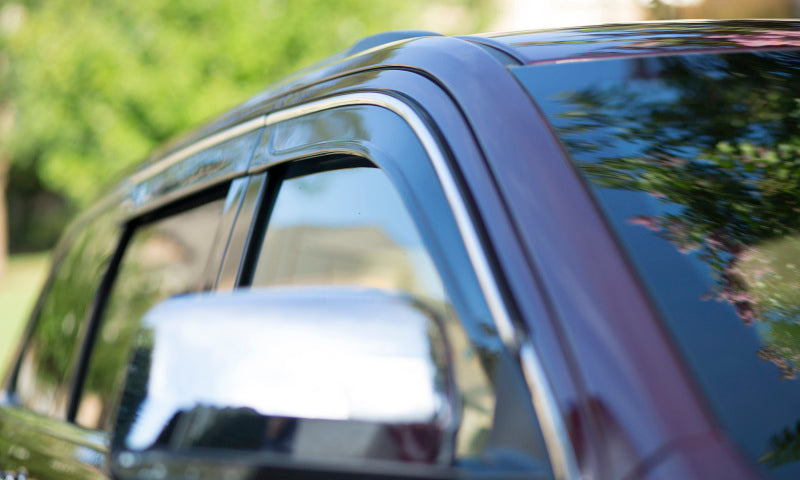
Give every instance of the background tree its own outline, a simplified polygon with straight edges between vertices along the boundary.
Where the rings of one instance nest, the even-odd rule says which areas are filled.
[[[236,2],[221,0],[139,0],[135,2],[119,0],[21,0],[0,4],[0,167],[0,200],[5,198],[8,170],[13,164],[12,181],[50,190],[67,198],[71,205],[80,205],[95,196],[101,186],[147,154],[158,143],[250,97],[269,82],[345,48],[363,36],[390,29],[419,28],[426,12],[435,11],[439,17],[458,18],[461,33],[479,29],[492,8],[490,0],[402,0],[386,1],[358,0],[240,0]],[[4,207],[0,202],[0,270],[6,258]]]

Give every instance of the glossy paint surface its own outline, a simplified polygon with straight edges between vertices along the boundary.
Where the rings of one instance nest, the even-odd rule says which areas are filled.
[[[696,21],[600,25],[537,32],[488,35],[492,39],[505,45],[528,63],[543,63],[584,59],[618,57],[634,55],[676,55],[706,51],[735,51],[759,49],[791,48],[800,46],[800,22],[793,20],[775,21],[769,20]]]
[[[800,251],[797,243],[795,162],[800,55],[795,50],[754,54],[698,55],[682,58],[662,57],[534,67],[517,70],[517,75],[530,88],[572,156],[653,297],[663,319],[728,434],[772,478],[797,478],[797,458],[792,449],[800,399],[797,359],[796,291],[800,283],[793,265]],[[541,79],[556,76],[571,79],[552,84]]]
[[[58,478],[95,480],[107,478],[107,461],[108,437],[104,434],[83,429],[57,418],[50,418],[13,406],[3,406],[0,410],[0,461],[3,470],[15,472],[25,471],[28,479],[54,479]]]
[[[570,180],[553,177],[563,167],[571,175],[568,167],[555,161],[539,162],[531,169],[530,158],[547,158],[548,143],[552,138],[537,116],[526,94],[512,78],[508,77],[504,67],[482,50],[476,48],[458,57],[478,63],[481,58],[492,58],[481,70],[469,65],[459,65],[470,75],[459,75],[453,65],[427,65],[447,87],[470,122],[490,169],[479,178],[467,176],[465,182],[480,182],[490,178],[501,184],[520,225],[531,225],[536,236],[561,250],[567,245],[583,238],[584,230],[571,223],[564,225],[552,215],[563,207],[562,199]],[[560,404],[574,443],[581,468],[607,476],[623,475],[649,455],[654,454],[670,440],[698,428],[704,421],[700,414],[687,415],[699,406],[689,389],[683,372],[669,369],[675,365],[675,359],[652,316],[653,344],[641,353],[657,364],[663,363],[671,393],[668,399],[650,388],[659,390],[641,364],[641,374],[630,375],[630,366],[624,361],[601,364],[586,351],[587,368],[606,367],[590,376],[595,389],[592,397],[580,393],[573,401]],[[595,286],[578,273],[587,266],[570,251],[551,255],[539,245],[532,248],[536,264],[525,264],[531,260],[527,253],[514,254],[516,232],[504,236],[498,235],[508,228],[506,207],[500,206],[482,217],[488,235],[495,241],[495,249],[518,308],[532,309],[524,313],[539,352],[547,352],[549,361],[556,361],[564,352],[559,345],[567,334],[556,330],[556,342],[545,340],[553,313],[546,310],[553,307],[532,293],[541,288],[532,272],[541,270],[537,262],[550,263],[559,281],[573,294],[580,288],[610,288],[605,272],[624,269],[624,262],[602,270],[603,276]],[[631,347],[621,338],[616,345],[598,345],[600,351],[611,348],[611,356],[637,354],[629,351],[641,338],[641,332],[631,332]],[[657,413],[660,402],[689,402],[670,420],[660,419]],[[491,208],[492,188],[472,191],[478,209]],[[607,258],[613,243],[598,244],[594,257]],[[552,229],[567,226],[574,230],[565,237],[555,236]],[[603,415],[606,402],[625,414]],[[630,278],[625,288],[633,289],[630,295],[640,295],[634,279]],[[542,195],[555,194],[556,204],[542,203]],[[654,403],[629,401],[630,395],[653,399]],[[571,308],[576,305],[574,295],[565,293],[564,300]],[[591,319],[601,325],[607,321],[598,311]],[[470,95],[478,81],[485,95]],[[583,347],[588,347],[604,337],[591,336]],[[586,312],[567,316],[581,322],[586,317]],[[576,197],[585,196],[581,184],[576,182]],[[496,109],[504,113],[498,117],[484,114]],[[588,332],[585,324],[569,334]],[[552,381],[561,382],[570,377],[551,377]],[[570,257],[580,263],[572,265],[564,262]],[[466,163],[464,173],[471,173],[472,164]],[[441,39],[423,39],[418,42],[436,42]],[[557,389],[557,395],[564,395],[568,389]],[[572,273],[564,269],[568,267],[578,269]],[[603,299],[609,299],[607,293],[601,293]]]
[[[517,300],[530,309],[531,318],[537,318],[535,340],[539,349],[548,353],[544,357],[549,375],[547,381],[558,385],[555,391],[562,405],[578,404],[571,375],[566,369],[565,353],[560,346],[560,341],[548,321],[548,313],[539,296],[531,293],[538,289],[527,265],[518,260],[524,257],[507,217],[507,213],[495,192],[491,173],[487,169],[469,126],[445,90],[425,77],[408,71],[378,70],[356,75],[332,79],[293,94],[292,102],[301,102],[319,95],[335,95],[349,92],[353,88],[394,90],[414,99],[416,106],[434,121],[453,158],[458,158],[457,172],[468,187],[461,191],[471,201],[469,190],[480,193],[480,202],[470,205],[477,211],[482,234],[489,236],[498,248],[488,253],[499,255],[508,260],[507,267],[515,271],[514,285],[521,293]],[[479,87],[478,83],[502,81],[507,75],[501,64],[483,49],[451,40],[446,45],[466,62],[489,62],[483,71],[469,67],[468,63],[453,65],[454,69],[469,69],[471,74],[477,76],[475,82],[469,81],[462,85],[465,94]],[[418,168],[402,170],[393,162],[378,162],[383,166],[407,178],[399,186],[409,185],[417,193],[406,201],[425,206],[421,211],[425,215],[438,204],[431,195],[432,190],[412,174]],[[428,233],[444,242],[430,247],[444,258],[448,258],[460,241],[451,228],[439,228]],[[590,444],[583,436],[591,433],[577,416],[571,416],[569,421],[579,425],[570,431],[580,439],[579,443]],[[477,297],[471,294],[471,289],[450,290],[456,302],[463,301],[473,302]],[[452,263],[442,270],[445,276],[463,271],[464,266]],[[369,129],[381,137],[390,133],[391,129]],[[452,276],[452,282],[458,283],[470,277],[459,274]],[[424,229],[431,225],[430,220],[424,219],[418,224]],[[428,61],[425,66],[436,69],[436,61]],[[587,449],[583,456],[588,458],[594,453]],[[491,124],[493,119],[477,119]],[[449,79],[458,81],[459,77],[455,75]],[[498,275],[497,280],[503,283],[503,277]],[[570,448],[568,440],[565,445]]]
[[[273,139],[258,150],[251,169],[258,171],[268,165],[278,166],[291,160],[313,159],[324,153],[366,156],[385,170],[413,217],[428,250],[433,257],[455,311],[445,315],[453,341],[457,374],[465,389],[465,427],[459,430],[457,449],[459,456],[483,463],[489,461],[498,449],[512,449],[538,460],[545,452],[535,424],[521,428],[520,420],[534,420],[528,393],[510,387],[522,380],[516,367],[508,359],[493,326],[486,321],[490,318],[465,251],[459,230],[447,208],[448,201],[437,182],[437,176],[414,134],[400,116],[383,107],[357,104],[315,111],[305,111],[301,118],[294,118],[269,128],[274,130]],[[490,377],[496,378],[494,392],[485,399],[480,372],[465,373],[464,367],[474,368],[468,358],[480,359]],[[494,426],[486,425],[487,418],[476,409],[476,405],[485,405],[487,399],[495,413]],[[468,440],[480,429],[491,432],[479,441]],[[346,92],[353,79],[344,77],[341,83]],[[409,80],[420,79],[414,75],[403,75],[407,89]],[[381,77],[393,78],[392,72],[381,72]],[[374,75],[364,75],[367,80],[375,81]],[[515,416],[510,413],[520,410]]]

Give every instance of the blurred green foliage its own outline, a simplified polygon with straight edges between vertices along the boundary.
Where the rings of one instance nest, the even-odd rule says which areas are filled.
[[[11,257],[7,274],[0,282],[0,333],[0,379],[4,375],[7,365],[15,351],[16,343],[22,333],[24,322],[29,311],[44,280],[50,258],[49,253],[38,253]]]
[[[17,0],[0,4],[0,161],[15,165],[11,175],[32,175],[42,188],[60,194],[76,205],[84,205],[112,178],[146,156],[155,145],[247,99],[270,82],[343,49],[367,35],[395,28],[453,28],[452,18],[459,19],[456,33],[466,33],[483,28],[492,10],[492,0],[336,0],[241,0],[234,2],[219,0],[141,0],[133,2],[118,0]]]
[[[93,218],[90,223],[67,232],[65,245],[70,245],[66,251],[55,250],[56,267],[48,280],[47,294],[37,308],[37,328],[27,344],[20,370],[20,379],[17,391],[21,404],[41,414],[52,414],[68,402],[71,377],[67,373],[73,368],[78,357],[76,349],[86,334],[87,323],[95,295],[100,285],[107,265],[117,245],[121,228],[108,214]]]

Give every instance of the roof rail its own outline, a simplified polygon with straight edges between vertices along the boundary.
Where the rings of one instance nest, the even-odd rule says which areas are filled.
[[[346,52],[346,56],[353,55],[377,46],[396,41],[419,37],[436,36],[442,36],[442,34],[428,31],[418,30],[400,30],[398,31],[391,31],[372,35],[358,41]]]

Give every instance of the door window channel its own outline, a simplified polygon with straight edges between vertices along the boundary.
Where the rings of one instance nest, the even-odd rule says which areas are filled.
[[[84,427],[109,430],[113,421],[112,412],[123,382],[134,334],[144,313],[156,303],[168,297],[198,290],[213,245],[223,206],[221,199],[139,226],[133,233],[125,252],[111,290],[106,308],[89,362],[83,390],[77,411],[76,422]]]
[[[442,280],[411,215],[394,185],[383,170],[366,167],[323,171],[305,175],[294,175],[290,166],[277,194],[252,279],[252,285],[258,287],[339,285],[371,288],[403,292],[418,300],[441,318],[451,346],[456,380],[463,397],[461,426],[457,435],[456,456],[471,457],[483,451],[492,425],[496,399],[480,359],[472,347],[446,293]]]

